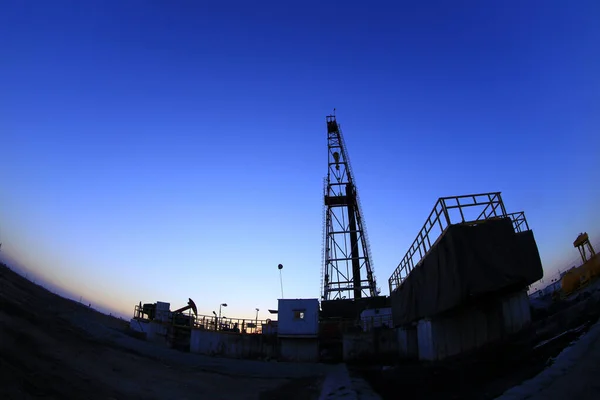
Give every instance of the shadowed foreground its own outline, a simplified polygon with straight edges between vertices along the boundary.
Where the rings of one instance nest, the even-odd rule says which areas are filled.
[[[0,398],[17,399],[38,397],[67,399],[152,398],[269,399],[273,398],[302,399],[318,398],[323,377],[328,370],[328,366],[221,359],[179,352],[133,338],[127,334],[127,322],[95,311],[83,305],[60,297],[32,283],[0,264]]]

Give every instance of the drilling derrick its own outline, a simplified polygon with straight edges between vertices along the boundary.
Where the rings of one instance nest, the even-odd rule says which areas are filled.
[[[339,126],[334,115],[326,116],[328,140],[328,172],[324,191],[325,217],[324,240],[323,293],[322,299],[326,301],[340,299],[357,299],[377,296],[376,283],[370,261],[370,251],[356,187],[347,152]]]

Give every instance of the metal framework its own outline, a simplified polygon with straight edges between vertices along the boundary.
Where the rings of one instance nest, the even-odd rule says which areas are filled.
[[[509,217],[513,223],[513,226],[515,230],[515,232],[519,233],[520,232],[529,231],[530,229],[524,213],[522,210],[521,212],[511,213],[507,214],[507,217]]]
[[[421,230],[405,255],[389,279],[389,285],[390,293],[400,285],[443,235],[450,225],[459,224],[477,224],[487,220],[499,218],[511,218],[515,232],[529,231],[529,227],[524,212],[507,213],[500,192],[487,193],[439,198]]]
[[[587,232],[578,235],[576,239],[573,244],[575,248],[577,248],[580,254],[582,261],[584,264],[596,255],[595,251],[589,240],[589,236],[588,236]]]
[[[322,300],[351,299],[376,296],[378,292],[371,262],[370,248],[355,182],[347,152],[340,128],[334,115],[326,116],[328,140],[328,171],[324,189],[324,237],[322,283]]]

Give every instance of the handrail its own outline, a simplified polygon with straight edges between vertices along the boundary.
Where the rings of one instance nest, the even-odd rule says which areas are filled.
[[[272,321],[269,319],[261,319],[235,318],[221,317],[220,320],[217,316],[203,315],[194,315],[189,311],[185,313],[177,313],[169,312],[169,318],[162,320],[155,319],[154,321],[169,325],[208,330],[248,334],[258,334],[263,333],[263,326],[267,326],[276,327],[278,321]],[[143,321],[148,319],[144,317],[143,308],[136,304],[134,311],[134,319]],[[180,322],[185,319],[185,323]]]
[[[444,197],[439,198],[420,231],[403,258],[388,280],[390,293],[401,285],[413,269],[417,267],[442,236],[450,225],[459,224],[475,224],[486,220],[498,218],[510,218],[516,233],[530,230],[523,212],[507,214],[500,192],[485,193]],[[430,235],[435,228],[439,230],[438,236],[432,239]],[[469,218],[467,214],[480,210],[476,217]]]

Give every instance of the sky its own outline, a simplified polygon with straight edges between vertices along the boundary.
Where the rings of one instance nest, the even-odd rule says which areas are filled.
[[[130,317],[137,302],[166,301],[179,308],[192,298],[202,314],[210,314],[226,301],[226,317],[253,318],[257,307],[263,319],[281,296],[278,266],[281,262],[284,297],[318,298],[320,294],[323,214],[322,183],[327,170],[326,116],[335,110],[347,144],[369,234],[375,274],[383,294],[388,294],[387,280],[421,228],[438,197],[500,190],[508,211],[524,211],[535,235],[546,274],[553,273],[577,255],[571,244],[580,231],[600,239],[600,23],[599,1],[457,1],[341,2],[65,1],[39,2],[8,0],[0,4],[0,197],[0,238],[3,255],[54,287],[85,298],[99,307]]]

